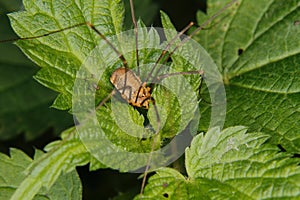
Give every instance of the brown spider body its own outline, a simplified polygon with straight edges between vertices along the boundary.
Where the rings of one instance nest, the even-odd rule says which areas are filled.
[[[151,88],[146,86],[146,82],[142,83],[142,82],[138,76],[132,71],[128,69],[124,68],[117,68],[113,73],[110,78],[111,83],[113,84],[115,88],[119,91],[122,96],[122,98],[128,102],[130,104],[136,107],[139,107],[147,109],[149,108],[149,103],[151,100],[151,94],[150,92]]]

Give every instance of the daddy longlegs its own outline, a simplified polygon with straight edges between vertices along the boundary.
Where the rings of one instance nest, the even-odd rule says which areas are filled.
[[[154,139],[143,177],[140,193],[141,197],[146,183],[146,179],[150,168],[151,153],[154,149],[156,141],[155,136],[158,135],[161,128],[160,121],[160,116],[154,99],[151,94],[154,84],[148,85],[149,81],[153,82],[162,80],[171,76],[199,74],[201,77],[200,85],[198,91],[200,94],[200,90],[203,79],[204,73],[202,70],[159,74],[162,66],[158,64],[164,64],[169,60],[175,51],[190,39],[201,30],[209,24],[229,7],[238,0],[233,0],[212,16],[205,22],[197,28],[187,37],[182,40],[171,50],[172,46],[187,30],[193,26],[192,22],[186,26],[186,27],[170,40],[163,50],[143,82],[140,78],[140,69],[139,56],[138,41],[139,37],[138,32],[138,24],[135,16],[133,4],[133,0],[129,0],[130,4],[132,21],[134,26],[136,53],[135,51],[136,59],[137,72],[136,74],[131,70],[125,57],[91,22],[85,22],[81,23],[44,34],[36,36],[15,39],[11,39],[0,41],[0,43],[17,41],[18,40],[30,40],[48,36],[57,33],[85,25],[89,27],[99,35],[110,47],[116,54],[122,63],[122,67],[116,69],[111,75],[110,80],[115,89],[97,105],[96,109],[98,109],[106,103],[114,94],[118,92],[124,100],[132,106],[148,110],[151,102],[156,113],[157,125],[155,129]]]

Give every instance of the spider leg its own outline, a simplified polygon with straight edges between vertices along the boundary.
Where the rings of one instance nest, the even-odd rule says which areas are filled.
[[[201,96],[201,91],[203,84],[203,82],[205,78],[204,73],[201,75],[199,86],[197,90],[198,90],[198,100],[200,100],[201,98],[201,100],[209,105],[212,105],[212,103],[206,100],[202,97]]]
[[[161,75],[157,77],[157,80],[161,80],[168,77],[173,76],[182,75],[186,75],[197,74],[201,75],[201,78],[204,74],[204,71],[202,70],[196,70],[194,71],[178,72],[170,73]]]
[[[155,101],[152,97],[150,98],[153,104],[153,106],[155,110],[157,122],[157,127],[155,133],[153,142],[151,147],[151,151],[149,156],[147,162],[143,178],[140,192],[140,196],[142,196],[144,191],[144,189],[146,182],[147,176],[149,172],[151,160],[152,160],[153,152],[156,145],[157,140],[159,135],[158,133],[159,133],[161,127],[161,123],[159,113],[157,107],[155,103]]]
[[[182,75],[186,75],[199,74],[200,76],[200,82],[199,86],[197,90],[198,90],[198,100],[200,99],[204,102],[210,105],[211,105],[211,103],[203,98],[201,98],[201,90],[203,85],[204,77],[205,79],[204,72],[203,70],[195,70],[195,71],[179,72],[170,73],[161,75],[157,77],[157,80],[160,81],[165,78],[172,76]]]
[[[113,90],[110,94],[103,99],[97,106],[96,109],[97,110],[102,106],[115,94],[115,90]]]

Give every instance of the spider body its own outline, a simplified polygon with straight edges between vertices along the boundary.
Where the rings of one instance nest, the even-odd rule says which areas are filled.
[[[146,82],[142,83],[142,82],[138,76],[132,71],[128,69],[122,67],[115,70],[112,74],[110,78],[110,82],[114,85],[115,89],[120,93],[123,99],[133,106],[142,108],[147,109],[149,108],[149,104],[151,100],[152,100],[150,90],[151,92],[151,88],[146,86]]]

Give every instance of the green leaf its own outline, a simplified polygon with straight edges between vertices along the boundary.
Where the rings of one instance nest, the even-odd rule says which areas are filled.
[[[75,167],[78,166],[84,165],[93,160],[93,166],[90,168],[95,169],[98,167],[104,167],[96,161],[91,157],[89,152],[87,152],[85,147],[80,140],[74,128],[65,131],[62,135],[62,140],[51,143],[45,147],[47,153],[40,155],[36,155],[33,162],[27,164],[22,171],[24,176],[20,181],[11,199],[32,199],[35,195],[45,191],[47,191],[51,188],[55,187],[55,190],[51,193],[56,196],[60,194],[64,190],[69,194],[65,194],[66,199],[68,195],[72,199],[73,199],[72,195],[76,193],[76,199],[81,197],[81,188],[78,188],[78,186],[74,185],[79,191],[74,191],[67,189],[63,189],[66,187],[72,187],[73,182],[67,182],[59,183],[59,176],[64,176],[70,172],[74,171]],[[74,177],[70,179],[70,177],[67,179],[71,181],[75,178]],[[20,163],[15,161],[14,161],[14,163]]]
[[[0,153],[0,199],[10,199],[15,191],[20,187],[21,184],[25,179],[29,185],[29,183],[25,173],[27,167],[32,164],[33,160],[21,151],[16,149],[10,149],[10,157]],[[49,188],[43,188],[37,193],[33,194],[34,198],[32,199],[71,199],[69,200],[81,199],[82,192],[81,183],[79,177],[74,170],[69,173],[60,175],[57,179],[55,183]],[[41,152],[36,152],[36,154],[41,154],[37,157],[43,156]],[[25,195],[23,199],[29,199]],[[36,186],[31,189],[34,190]]]
[[[72,123],[72,119],[69,114],[57,111],[49,108],[54,99],[56,94],[36,83],[32,76],[37,72],[37,67],[24,56],[16,47],[11,44],[7,44],[1,43],[0,48],[0,118],[0,139],[5,140],[10,139],[23,132],[27,140],[31,140],[36,138],[50,128],[54,127],[54,133],[56,134],[60,132]],[[0,39],[12,38],[16,38],[16,36],[9,27],[9,23],[7,17],[2,15],[0,18],[0,23],[3,29],[0,33]],[[14,6],[10,7],[10,3],[6,6],[12,10]]]
[[[149,184],[146,186],[144,195],[142,196],[139,195],[134,198],[136,199],[167,199],[165,198],[172,199],[186,199],[188,198],[186,184],[186,180],[184,176],[177,171],[173,169],[169,168],[163,168],[158,170],[157,170],[155,175],[152,176],[149,180]],[[173,196],[168,195],[173,192]]]
[[[226,89],[227,103],[227,116],[225,126],[227,127],[238,124],[249,126],[250,130],[255,131],[263,131],[272,136],[271,141],[276,144],[281,144],[287,151],[300,153],[300,127],[297,125],[300,118],[300,79],[299,81],[300,73],[300,42],[299,38],[300,30],[300,26],[293,23],[300,18],[300,1],[275,1],[271,0],[261,1],[254,1],[240,0],[229,9],[220,17],[195,37],[206,49],[213,58],[222,74]],[[211,15],[221,8],[226,2],[214,0],[208,1],[208,15]],[[208,17],[199,13],[198,17],[199,23],[205,20]]]
[[[82,140],[94,157],[106,165],[105,160],[117,165],[117,170],[126,171],[134,163],[124,156],[127,151],[134,152],[138,155],[142,152],[148,152],[143,157],[143,162],[147,161],[149,152],[155,147],[159,147],[166,138],[170,139],[185,129],[194,117],[197,105],[196,95],[189,95],[194,89],[175,76],[161,81],[164,87],[152,88],[162,126],[161,133],[154,136],[155,131],[158,127],[159,121],[152,102],[149,111],[142,116],[133,106],[129,108],[130,114],[125,116],[127,110],[117,103],[120,108],[116,110],[125,112],[116,116],[122,119],[117,124],[107,104],[96,112],[100,126],[103,130],[99,130],[95,127],[86,127],[79,118],[81,110],[87,103],[91,103],[88,112],[95,107],[95,102],[99,103],[113,90],[109,78],[114,69],[121,67],[122,63],[107,41],[112,43],[124,55],[131,69],[136,65],[134,31],[129,34],[121,33],[123,26],[124,9],[122,1],[105,0],[100,2],[90,0],[78,5],[76,1],[69,0],[65,1],[54,0],[46,2],[41,0],[37,1],[24,0],[25,11],[11,14],[10,19],[17,34],[21,37],[36,36],[41,35],[85,22],[90,22],[107,38],[106,42],[88,26],[80,26],[36,39],[18,41],[18,45],[26,55],[40,66],[41,70],[35,75],[35,79],[40,83],[60,93],[52,106],[59,109],[68,110],[72,108],[71,112],[75,115],[81,127],[85,127],[80,134]],[[152,28],[148,30],[143,23],[139,20],[139,56],[139,62],[144,65],[140,78],[143,80],[163,50],[158,31]],[[113,149],[122,148],[112,152],[112,148],[103,141],[103,131],[114,145]],[[89,84],[90,80],[94,81],[86,91],[76,85],[77,81]],[[139,128],[131,128],[128,123],[130,118]],[[168,62],[162,72],[168,72],[170,66]],[[120,126],[130,127],[130,131],[124,132]],[[127,134],[139,133],[139,139]],[[91,117],[86,115],[82,118],[86,121]],[[83,96],[91,92],[96,96]],[[144,140],[140,138],[144,135],[149,137]],[[99,87],[100,91],[95,91],[95,85]],[[175,94],[183,98],[176,99]],[[78,108],[73,105],[78,102]],[[152,144],[157,137],[157,143]],[[178,103],[184,106],[179,108]]]
[[[89,112],[95,108],[94,101],[95,96],[94,91],[89,88],[90,83],[84,78],[76,80],[73,98],[73,111],[80,125],[79,130],[82,140],[94,157],[109,167],[122,171],[135,170],[141,169],[145,166],[150,155],[149,152],[162,144],[166,138],[168,139],[173,137],[187,128],[188,124],[194,119],[197,106],[196,94],[190,94],[193,89],[190,85],[188,85],[183,77],[175,76],[161,80],[161,87],[154,87],[152,96],[155,100],[156,108],[151,103],[147,116],[150,124],[144,119],[145,115],[141,115],[135,108],[119,100],[115,100],[115,94],[111,101],[111,106],[109,103],[103,106],[96,111],[97,121],[94,116],[94,112]],[[113,59],[113,54],[112,49],[103,41],[91,54],[84,64],[78,75],[80,77],[90,77],[94,74],[95,79],[104,77],[103,82],[108,79],[111,69],[117,65]],[[140,56],[140,63],[142,63],[144,68],[141,68],[141,80],[146,76],[151,69],[155,61],[163,50],[163,46],[161,46],[158,33],[153,29],[146,30],[140,22],[139,37]],[[134,32],[119,34],[115,38],[111,37],[109,41],[115,44],[120,49],[127,50],[125,56],[129,66],[133,67],[135,62],[135,38],[130,36],[134,36]],[[157,156],[151,167],[156,168],[157,162],[160,166],[172,158],[164,159],[163,156],[167,154],[160,149],[154,153]],[[160,121],[162,131],[155,135],[155,131],[158,127]],[[173,102],[176,100],[179,102],[182,107]],[[157,108],[159,115],[154,111]],[[182,154],[185,148],[181,148]],[[107,68],[108,73],[103,69]],[[147,137],[142,140],[142,136]],[[102,84],[99,88],[103,88]],[[107,92],[106,96],[111,92]],[[190,132],[189,128],[186,132]]]
[[[146,186],[143,198],[148,199],[179,199],[281,199],[300,199],[300,175],[299,158],[293,158],[292,155],[285,153],[279,153],[279,149],[274,145],[266,143],[269,137],[268,135],[256,132],[254,133],[247,133],[247,128],[240,126],[225,129],[222,132],[217,128],[210,129],[205,136],[202,134],[196,136],[193,140],[190,148],[186,148],[186,166],[188,178],[186,178],[174,169],[164,168],[158,170],[156,174],[149,179],[149,184]]]
[[[212,105],[208,105],[205,100],[202,96],[202,94],[198,95],[198,100],[199,98],[201,102],[205,102],[205,104],[200,104],[199,108],[202,113],[209,112],[209,115],[201,116],[200,127],[207,125],[206,127],[223,126],[225,118],[226,110],[226,96],[224,88],[223,80],[220,74],[216,65],[210,56],[206,51],[200,44],[196,42],[185,35],[183,40],[177,37],[179,33],[175,29],[169,17],[165,13],[161,12],[161,16],[162,24],[165,30],[165,34],[169,41],[173,41],[168,44],[172,47],[170,49],[172,56],[172,60],[171,69],[177,72],[186,72],[190,71],[201,70],[204,72],[204,78],[202,74],[187,75],[183,77],[189,82],[192,87],[194,91],[202,93],[204,88],[209,90],[209,94],[211,98]],[[184,91],[181,91],[181,97],[192,98],[192,96]],[[172,108],[170,117],[177,118],[176,111]],[[189,104],[187,99],[185,100],[186,104]],[[175,86],[180,84],[173,83]],[[205,84],[201,84],[205,81]],[[181,107],[185,107],[182,104]],[[175,111],[172,114],[172,110]],[[176,51],[172,50],[175,49]]]
[[[17,44],[27,56],[43,69],[34,76],[40,83],[62,94],[56,100],[53,107],[64,110],[71,108],[71,103],[72,89],[77,71],[86,57],[95,46],[100,37],[92,30],[86,26],[79,26],[79,27],[35,40],[18,41]],[[72,0],[64,1],[47,1],[37,0],[39,1],[23,0],[25,11],[14,13],[9,15],[12,26],[17,34],[21,37],[29,37],[43,34],[88,21],[92,23],[106,36],[114,35],[122,31],[122,24],[124,12],[123,4],[121,0],[115,1],[111,0],[99,1],[85,1],[80,4]]]

